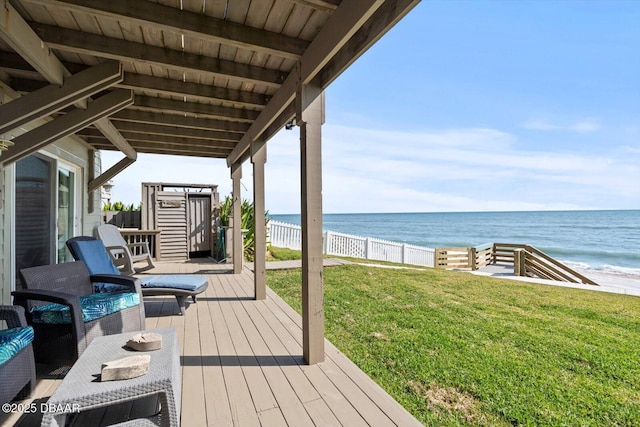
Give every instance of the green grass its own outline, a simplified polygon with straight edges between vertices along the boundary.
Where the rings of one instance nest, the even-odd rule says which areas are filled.
[[[444,426],[472,425],[579,426],[640,426],[640,298],[495,279],[463,273],[431,269],[423,271],[383,269],[354,265],[324,269],[326,337],[425,425]],[[268,271],[268,285],[293,307],[300,312],[301,277],[299,271]]]
[[[301,251],[291,249],[274,247],[270,247],[269,252],[271,256],[269,260],[280,261],[296,260],[301,259]]]

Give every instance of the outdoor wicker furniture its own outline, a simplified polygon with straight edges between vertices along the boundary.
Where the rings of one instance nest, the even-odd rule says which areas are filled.
[[[35,337],[33,342],[36,362],[52,364],[69,364],[76,360],[95,337],[143,329],[145,325],[145,314],[139,279],[115,275],[91,275],[82,261],[28,268],[19,271],[26,289],[12,292],[14,304],[22,306],[25,310],[28,323],[34,328]],[[94,293],[94,283],[110,283],[126,286],[127,291]]]
[[[160,404],[159,413],[149,414],[154,417],[153,424],[147,419],[131,420],[127,425],[159,425],[180,426],[181,387],[180,360],[177,337],[174,327],[147,331],[162,334],[162,349],[148,352],[135,352],[124,347],[127,341],[134,333],[126,333],[96,338],[73,366],[48,401],[48,406],[55,409],[44,414],[41,426],[63,426],[67,415],[105,407],[155,394],[158,394]],[[102,363],[120,358],[139,354],[148,354],[151,358],[149,369],[145,375],[125,380],[101,382],[97,379],[100,373]]]
[[[173,275],[155,275],[140,277],[142,293],[145,296],[174,295],[176,299],[180,310],[180,314],[184,315],[188,296],[196,303],[196,296],[206,290],[209,285],[205,276],[172,274]],[[88,236],[78,236],[68,240],[66,244],[75,260],[83,260],[92,274],[121,274],[110,258],[102,241]]]
[[[110,224],[105,224],[97,227],[97,235],[103,242],[115,265],[122,268],[122,272],[127,275],[135,273],[136,269],[133,264],[140,261],[147,262],[146,266],[137,269],[137,271],[144,271],[155,267],[154,263],[152,259],[148,243],[146,242],[132,243],[130,244],[126,242],[120,233],[118,227]]]
[[[0,306],[0,319],[6,322],[7,329],[0,331],[0,378],[2,382],[0,388],[0,403],[4,404],[15,398],[21,399],[30,395],[35,387],[36,376],[34,356],[32,347],[33,329],[27,325],[23,307],[18,306]]]

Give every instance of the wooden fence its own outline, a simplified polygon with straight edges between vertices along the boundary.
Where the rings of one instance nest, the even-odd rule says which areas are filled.
[[[476,270],[490,264],[493,258],[493,244],[487,244],[474,247],[463,247],[441,248],[437,248],[435,254],[435,265],[437,268],[450,269],[465,269]]]
[[[528,245],[503,243],[491,243],[473,247],[429,248],[326,230],[323,235],[323,254],[384,261],[447,269],[477,270],[490,264],[509,264],[514,266],[514,275],[536,277],[553,280],[598,285],[593,281],[533,247]],[[273,246],[300,250],[302,238],[301,226],[274,221],[270,221],[268,235]]]
[[[434,249],[368,237],[358,236],[326,230],[323,235],[323,254],[392,262],[431,267],[435,266]],[[274,221],[270,221],[268,234],[270,238],[270,243],[274,246],[300,250],[302,238],[301,226]]]

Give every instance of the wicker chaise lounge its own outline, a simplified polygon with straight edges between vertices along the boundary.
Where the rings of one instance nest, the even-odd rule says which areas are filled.
[[[32,344],[33,330],[27,323],[23,308],[19,306],[0,306],[0,319],[6,322],[7,329],[0,331],[0,377],[1,381],[0,392],[0,403],[4,404],[16,398],[21,399],[31,395],[35,387],[36,375],[35,364]]]
[[[205,291],[208,286],[206,277],[195,275],[173,274],[153,275],[141,277],[141,291],[144,296],[157,296],[170,295],[175,296],[181,315],[184,315],[188,296],[195,304],[197,295]],[[68,240],[66,244],[75,259],[84,261],[91,273],[116,275],[120,273],[110,257],[102,241],[89,236],[78,236]]]
[[[36,362],[49,364],[64,365],[75,362],[94,337],[136,331],[145,329],[145,314],[139,279],[115,275],[91,275],[82,261],[21,269],[20,273],[26,289],[12,292],[15,304],[24,307],[28,324],[33,327],[35,335],[33,343]],[[94,283],[108,283],[121,286],[126,291],[94,293]]]

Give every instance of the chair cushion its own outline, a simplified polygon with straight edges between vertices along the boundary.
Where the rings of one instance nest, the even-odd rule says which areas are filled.
[[[138,293],[127,292],[129,293],[98,293],[80,297],[80,302],[83,320],[86,323],[109,315],[140,304],[140,297]],[[71,316],[69,307],[61,304],[53,303],[48,304],[36,307],[31,310],[32,316],[33,323],[61,324],[71,324]]]
[[[25,327],[20,327],[2,330],[0,332],[0,365],[8,361],[20,351],[31,343],[34,338],[34,332],[32,326],[27,326]]]
[[[203,276],[181,275],[161,275],[157,276],[148,276],[140,277],[141,281],[141,288],[173,288],[190,291],[194,291],[206,284],[208,280]]]
[[[100,239],[93,240],[75,241],[71,243],[78,257],[85,263],[90,274],[111,274],[120,275],[120,272],[114,264],[103,243]]]
[[[120,275],[120,272],[113,262],[102,241],[98,239],[93,240],[78,240],[69,242],[78,258],[83,261],[91,274],[109,274]],[[121,285],[106,283],[94,283],[94,292],[109,292],[126,291],[131,288]]]

